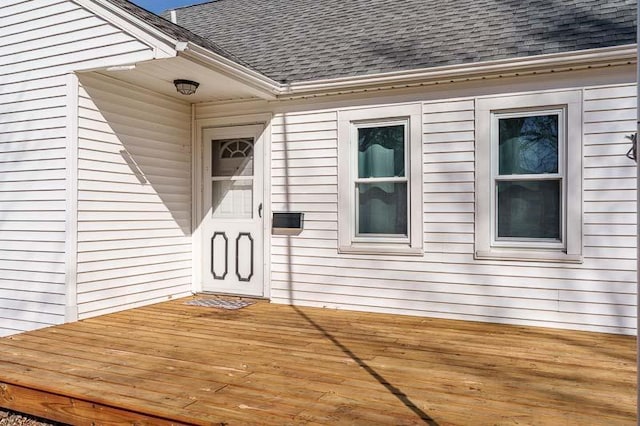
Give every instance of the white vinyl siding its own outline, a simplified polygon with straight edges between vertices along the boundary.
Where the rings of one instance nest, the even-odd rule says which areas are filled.
[[[271,211],[304,211],[304,232],[298,237],[271,236],[272,268],[279,264],[284,266],[289,260],[287,256],[289,243],[296,246],[293,251],[319,248],[335,254],[337,250],[338,214],[337,157],[337,113],[332,111],[303,114],[282,114],[274,116],[272,124],[271,183]],[[272,290],[286,291],[286,286],[273,274]],[[282,302],[282,295],[278,292],[272,300]]]
[[[41,0],[32,0],[27,2],[3,2],[0,17],[2,21],[3,35],[0,46],[0,64],[3,75],[3,85],[35,80],[79,70],[104,66],[130,63],[153,58],[153,52],[151,48],[86,10],[71,1]]]
[[[2,88],[0,92],[0,229],[0,337],[63,322],[65,318],[65,224],[67,204],[66,179],[68,163],[66,157],[66,140],[70,123],[67,118],[67,74],[76,69],[152,58],[152,49],[70,1],[38,0],[26,1],[4,0],[0,6],[0,79]]]
[[[14,86],[0,95],[0,216],[2,220],[0,224],[0,336],[62,322],[64,318],[65,270],[64,254],[65,228],[65,100],[66,86],[64,78],[49,78],[42,81],[36,81],[27,87]],[[44,104],[42,108],[35,107],[39,103]]]
[[[276,114],[273,121],[272,186],[271,195],[273,211],[305,211],[305,230],[298,236],[271,236],[271,296],[273,302],[370,311],[631,334],[635,333],[635,164],[624,156],[630,145],[625,136],[635,131],[635,85],[585,88],[583,92],[584,136],[584,244],[582,264],[526,260],[474,259],[475,163],[475,97],[423,102],[423,177],[424,257],[377,255],[338,254],[338,197],[336,177],[338,138],[337,110]]]
[[[79,104],[78,261],[78,303],[80,319],[188,294],[191,290],[191,193],[190,108],[188,104],[146,91],[123,85],[116,80],[82,74]]]

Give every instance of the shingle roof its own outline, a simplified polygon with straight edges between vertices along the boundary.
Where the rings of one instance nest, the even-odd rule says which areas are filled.
[[[205,38],[212,40],[275,80],[299,81],[379,73],[571,51],[635,43],[635,0],[313,0],[219,0],[177,9],[177,23]]]
[[[124,0],[108,0],[180,39],[192,41],[278,81],[302,81],[399,71],[565,52],[630,44],[636,42],[636,0],[315,0],[219,0],[176,9],[178,27]]]
[[[175,24],[164,18],[134,4],[127,0],[107,0],[107,1],[141,19],[169,36],[174,38],[179,41],[190,41],[200,46],[242,65],[253,69],[251,65],[247,63],[241,58],[228,51],[213,40],[202,37],[181,26]]]

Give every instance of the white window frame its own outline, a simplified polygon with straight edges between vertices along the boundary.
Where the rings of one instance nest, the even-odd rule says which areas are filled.
[[[422,187],[422,108],[420,104],[399,105],[343,110],[338,112],[338,249],[340,253],[423,255],[423,218]],[[407,182],[407,235],[357,235],[358,208],[356,194],[356,182],[363,183],[383,180],[386,182],[395,181]],[[357,156],[358,128],[398,125],[405,124],[405,177],[393,178],[359,178]]]
[[[565,209],[566,201],[566,169],[565,165],[566,135],[565,127],[566,108],[536,108],[535,109],[522,111],[496,112],[491,112],[492,127],[491,131],[492,169],[491,185],[492,225],[491,231],[493,247],[535,248],[548,249],[565,249],[566,231],[564,224],[566,219]],[[498,181],[540,181],[549,180],[560,180],[560,192],[562,201],[560,205],[560,236],[558,240],[527,238],[507,238],[499,239],[497,234],[498,220],[497,208],[498,202],[496,188]],[[539,116],[542,115],[558,115],[558,173],[515,175],[499,175],[499,152],[498,148],[499,140],[499,119]]]
[[[582,262],[583,212],[582,199],[582,93],[578,90],[568,91],[483,98],[476,99],[476,177],[475,256],[479,259],[498,259],[529,260],[559,262]],[[521,178],[526,180],[561,179],[561,240],[516,238],[497,239],[497,207],[496,182],[500,180],[512,181]],[[557,113],[559,117],[558,154],[558,174],[498,176],[498,119],[503,118],[540,115]]]
[[[352,133],[350,140],[351,145],[350,152],[350,170],[354,171],[350,181],[355,185],[350,191],[352,199],[350,201],[354,207],[354,229],[353,242],[358,243],[392,243],[409,244],[411,224],[410,223],[411,212],[409,208],[410,203],[409,182],[409,178],[408,173],[410,169],[409,156],[409,147],[407,142],[410,140],[409,133],[410,124],[408,119],[396,120],[398,119],[386,120],[360,121],[351,123]],[[407,235],[363,234],[358,233],[359,222],[358,218],[360,217],[358,197],[358,184],[366,184],[370,183],[407,183]],[[358,176],[358,154],[357,150],[358,134],[359,129],[390,126],[396,126],[401,124],[404,128],[404,153],[405,177],[400,177],[362,178]]]

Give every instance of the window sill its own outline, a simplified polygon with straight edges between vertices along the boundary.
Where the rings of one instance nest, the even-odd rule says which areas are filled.
[[[417,248],[406,246],[401,246],[377,244],[356,244],[348,246],[338,246],[338,253],[345,254],[363,254],[386,255],[424,256],[424,250],[421,248]]]
[[[521,261],[551,262],[560,263],[583,263],[583,257],[579,255],[568,254],[561,251],[547,251],[531,249],[529,250],[510,250],[494,249],[489,251],[476,251],[474,258],[480,260],[498,260]]]

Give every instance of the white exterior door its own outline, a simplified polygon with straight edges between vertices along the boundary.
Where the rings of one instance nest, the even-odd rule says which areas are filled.
[[[262,134],[264,127],[260,125],[249,125],[203,129],[203,217],[202,224],[203,238],[202,245],[204,254],[202,263],[203,291],[237,295],[256,296],[264,296],[263,265],[263,145]]]

